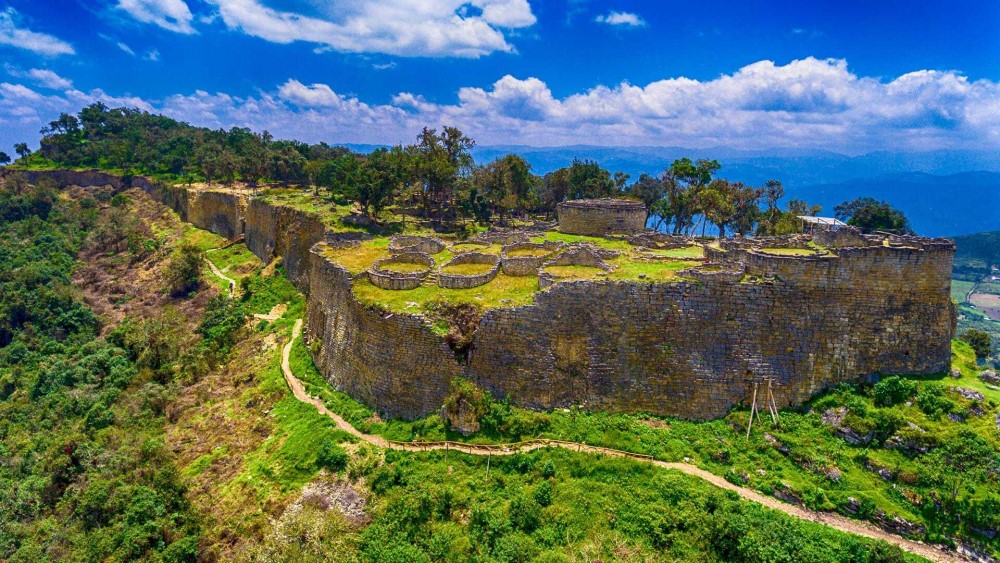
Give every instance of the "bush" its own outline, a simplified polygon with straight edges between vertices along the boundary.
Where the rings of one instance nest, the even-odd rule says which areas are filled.
[[[176,296],[186,296],[198,288],[201,283],[201,270],[204,259],[204,253],[194,245],[182,245],[167,267],[166,273],[171,293]]]
[[[917,404],[922,411],[930,418],[935,419],[946,413],[951,412],[955,406],[954,402],[944,396],[944,390],[942,386],[938,385],[925,385],[920,391],[917,398]]]
[[[987,332],[977,329],[971,328],[964,331],[959,337],[959,339],[968,343],[974,350],[977,360],[982,360],[988,358],[992,351],[992,342],[990,336]]]
[[[890,376],[877,383],[874,387],[874,401],[876,405],[886,407],[898,404],[906,400],[913,394],[916,389],[916,383],[897,376]]]
[[[203,336],[205,340],[216,348],[227,349],[235,345],[239,331],[244,327],[249,314],[244,304],[224,296],[219,295],[208,302],[201,324],[197,331]]]
[[[348,465],[349,457],[347,453],[341,446],[331,439],[327,438],[322,443],[316,455],[316,466],[324,468],[332,472],[338,472],[343,470]]]
[[[546,507],[550,505],[552,501],[552,487],[549,481],[542,481],[536,488],[533,495],[535,502],[542,507]]]

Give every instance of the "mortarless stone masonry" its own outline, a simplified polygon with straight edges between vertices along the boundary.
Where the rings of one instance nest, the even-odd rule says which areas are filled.
[[[734,405],[749,400],[753,382],[774,378],[778,407],[801,402],[823,388],[876,373],[932,373],[949,367],[955,315],[949,294],[954,247],[950,240],[890,237],[889,245],[840,248],[824,256],[777,256],[730,244],[706,254],[717,265],[676,283],[589,281],[556,283],[527,306],[487,310],[480,321],[467,363],[460,364],[444,340],[421,316],[388,312],[359,303],[352,294],[350,273],[321,255],[324,226],[307,213],[253,199],[247,206],[237,194],[196,192],[133,178],[130,185],[141,188],[197,226],[228,236],[245,234],[248,247],[264,261],[283,255],[287,274],[308,296],[307,333],[317,365],[331,384],[388,416],[415,418],[438,410],[454,377],[461,375],[521,406],[549,409],[578,404],[590,409],[661,414],[696,419],[722,416]],[[62,184],[127,186],[117,178],[96,172],[60,172],[47,175]],[[33,172],[32,182],[47,174]]]
[[[630,234],[639,233],[644,230],[647,217],[647,210],[644,204],[638,201],[622,199],[589,199],[587,200],[572,200],[559,203],[557,207],[559,230],[564,233],[582,235]]]

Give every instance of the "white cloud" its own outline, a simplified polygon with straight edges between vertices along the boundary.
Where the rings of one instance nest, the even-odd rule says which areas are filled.
[[[152,49],[146,53],[143,58],[147,60],[155,62],[159,61],[161,56],[159,51],[156,49]]]
[[[377,63],[372,65],[375,70],[391,70],[397,67],[397,62],[389,62],[381,64]]]
[[[45,56],[68,55],[75,55],[75,50],[70,44],[51,35],[28,30],[19,27],[19,13],[11,7],[0,11],[0,45],[7,45],[31,51]]]
[[[151,23],[171,31],[186,34],[193,34],[197,32],[191,24],[194,17],[184,0],[118,0],[118,8],[125,11],[137,20],[146,23]]]
[[[611,11],[606,15],[598,15],[595,19],[597,22],[615,26],[636,27],[643,27],[647,25],[644,19],[635,13]]]
[[[117,41],[116,46],[121,50],[127,54],[134,57],[136,54],[134,50],[130,46],[125,43],[121,41]]]
[[[36,84],[45,88],[55,90],[66,90],[72,88],[73,84],[71,80],[62,77],[53,71],[46,69],[33,69],[25,71],[7,66],[7,72],[13,77],[30,79]]]
[[[125,104],[160,112],[201,126],[228,128],[234,126],[267,129],[280,138],[296,138],[307,142],[356,143],[412,143],[422,126],[456,125],[482,144],[564,145],[569,144],[682,146],[694,148],[716,146],[756,149],[779,147],[819,148],[850,153],[878,150],[916,150],[1000,146],[1000,83],[987,80],[973,81],[953,71],[920,70],[887,80],[853,75],[845,61],[808,58],[780,65],[764,60],[712,80],[700,81],[682,77],[668,78],[641,86],[625,83],[609,86],[601,85],[564,97],[556,97],[543,79],[504,76],[488,87],[461,87],[455,103],[435,103],[414,92],[399,92],[389,103],[374,104],[337,92],[333,86],[290,79],[273,89],[245,97],[200,91],[153,101],[120,97],[107,105]],[[77,111],[92,99],[114,99],[100,91],[84,93],[73,90],[61,96],[45,96],[22,85],[0,84],[0,145],[37,138],[37,129],[64,111]]]
[[[496,52],[513,52],[514,48],[507,41],[502,29],[520,28],[533,25],[536,21],[526,0],[441,0],[433,2],[418,0],[366,0],[354,2],[336,2],[319,8],[322,13],[313,16],[270,8],[257,0],[207,0],[216,5],[223,21],[228,27],[272,42],[284,44],[300,41],[316,44],[323,49],[354,53],[378,53],[405,56],[476,58]],[[479,10],[464,9],[469,3]]]

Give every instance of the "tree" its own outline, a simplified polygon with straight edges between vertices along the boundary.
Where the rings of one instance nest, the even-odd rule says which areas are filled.
[[[201,272],[205,254],[196,246],[185,243],[174,255],[167,267],[166,275],[171,293],[176,296],[186,295],[198,288],[201,282]]]
[[[667,188],[667,196],[674,221],[674,234],[684,233],[694,227],[694,217],[704,212],[703,205],[707,203],[715,203],[715,196],[699,197],[700,192],[706,188],[712,181],[714,174],[722,167],[717,161],[702,159],[695,162],[688,158],[683,158],[674,161],[664,174],[663,179]]]
[[[849,202],[845,202],[835,207],[835,217],[868,233],[883,231],[899,234],[914,234],[904,214],[884,201],[878,201],[870,197],[862,197]]]
[[[629,187],[626,193],[631,197],[638,199],[644,203],[649,213],[657,216],[657,229],[664,222],[665,218],[660,212],[659,205],[666,195],[666,189],[663,181],[659,178],[643,173],[636,182]]]
[[[536,178],[530,171],[531,165],[518,155],[509,154],[483,167],[476,169],[473,174],[473,184],[478,193],[483,195],[492,211],[496,212],[502,224],[508,212],[521,210],[525,209],[533,195]],[[482,213],[476,215],[481,217]]]
[[[8,164],[11,162],[11,158],[6,152],[0,151],[0,164]]]
[[[22,142],[23,143],[18,143],[14,145],[14,151],[18,154],[19,158],[24,159],[32,153],[27,144]]]
[[[424,184],[420,196],[426,218],[434,214],[440,223],[445,208],[454,208],[460,178],[470,176],[474,162],[470,152],[476,143],[456,128],[446,126],[439,135],[435,129],[424,128],[418,137],[418,143],[413,148],[416,177]]]
[[[988,358],[992,352],[992,342],[990,336],[987,332],[980,330],[971,328],[964,331],[959,337],[959,339],[969,344],[974,349],[977,360],[982,360]]]

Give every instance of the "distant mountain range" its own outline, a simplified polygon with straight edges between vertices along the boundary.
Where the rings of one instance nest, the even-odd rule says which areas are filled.
[[[770,179],[779,179],[786,186],[786,198],[798,198],[823,206],[823,215],[833,215],[833,206],[855,197],[869,196],[884,200],[901,209],[919,234],[931,236],[952,236],[1000,229],[1000,150],[943,150],[911,153],[875,152],[854,156],[809,149],[778,149],[754,151],[726,148],[689,149],[676,147],[610,147],[588,146],[537,147],[514,145],[476,147],[473,152],[476,162],[487,162],[509,153],[519,154],[529,162],[535,174],[544,174],[567,165],[575,158],[593,160],[613,171],[623,171],[635,178],[642,173],[659,174],[678,158],[715,158],[722,164],[720,175],[729,179],[759,185]],[[376,147],[369,145],[351,145],[352,150],[367,152]]]

